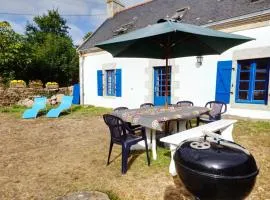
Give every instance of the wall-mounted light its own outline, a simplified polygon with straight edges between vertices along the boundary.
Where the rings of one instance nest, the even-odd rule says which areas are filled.
[[[197,61],[197,65],[200,66],[202,65],[203,60],[203,56],[198,56],[196,57]]]

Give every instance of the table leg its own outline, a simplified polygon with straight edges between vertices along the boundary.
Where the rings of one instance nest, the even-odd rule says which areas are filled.
[[[173,157],[175,152],[177,148],[177,146],[170,144],[171,158],[171,160],[169,168],[169,172],[172,176],[176,176],[177,175],[176,171],[175,164]]]
[[[147,141],[148,147],[149,149],[152,148],[151,145],[151,132],[152,130],[148,128],[145,128]]]
[[[152,153],[153,159],[156,160],[157,159],[156,144],[156,131],[154,130],[152,130],[152,145],[151,143]]]

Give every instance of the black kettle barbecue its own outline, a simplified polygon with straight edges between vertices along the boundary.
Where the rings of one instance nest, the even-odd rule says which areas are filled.
[[[243,199],[249,195],[254,185],[259,172],[254,157],[244,148],[236,143],[224,140],[219,138],[220,135],[212,133],[206,133],[205,137],[194,138],[186,140],[179,146],[174,156],[177,174],[190,192],[198,199],[223,199],[238,200]]]

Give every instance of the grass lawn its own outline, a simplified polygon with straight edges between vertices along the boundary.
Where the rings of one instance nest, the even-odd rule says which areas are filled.
[[[126,175],[122,176],[120,171],[121,163],[121,150],[119,146],[114,147],[111,158],[112,162],[108,167],[106,165],[109,143],[109,134],[101,116],[103,113],[110,112],[110,109],[98,108],[90,106],[85,108],[78,106],[73,108],[72,114],[68,114],[56,119],[48,119],[44,116],[31,120],[20,119],[21,112],[25,109],[20,107],[6,108],[0,108],[0,132],[1,136],[0,145],[0,199],[38,199],[53,199],[74,192],[95,190],[106,192],[113,200],[140,200],[144,199],[165,200],[192,199],[177,177],[171,177],[168,172],[168,168],[170,160],[170,154],[169,150],[159,147],[157,161],[151,160],[151,167],[147,166],[145,152],[133,152],[129,160],[129,169]],[[240,120],[236,125],[233,133],[235,141],[248,149],[254,156],[260,169],[256,184],[248,199],[270,199],[270,122],[250,121],[244,121]]]

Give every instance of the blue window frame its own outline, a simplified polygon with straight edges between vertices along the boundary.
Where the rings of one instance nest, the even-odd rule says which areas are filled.
[[[115,96],[116,92],[116,85],[115,70],[106,70],[106,95],[109,96]]]
[[[267,104],[269,76],[269,74],[270,58],[263,58],[265,59],[248,60],[244,60],[238,61],[237,81],[236,88],[236,102],[239,103],[262,104]]]

